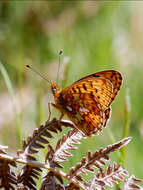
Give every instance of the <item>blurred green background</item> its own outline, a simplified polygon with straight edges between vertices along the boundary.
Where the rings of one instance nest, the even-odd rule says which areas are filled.
[[[20,147],[20,139],[31,134],[34,128],[45,122],[48,118],[48,102],[54,100],[50,89],[50,85],[30,71],[25,68],[25,64],[30,64],[50,80],[55,81],[57,77],[58,55],[59,50],[63,48],[62,64],[60,70],[60,86],[65,87],[84,76],[101,70],[112,69],[119,70],[123,76],[123,85],[116,99],[112,106],[112,115],[107,127],[100,135],[82,141],[78,151],[73,152],[74,158],[69,158],[70,162],[65,163],[65,170],[74,165],[89,150],[95,151],[101,147],[105,147],[110,144],[123,138],[123,133],[126,119],[125,108],[126,110],[125,102],[127,89],[130,96],[130,131],[128,136],[132,136],[132,141],[127,147],[126,167],[130,174],[135,174],[136,177],[143,178],[143,168],[142,164],[143,158],[143,86],[143,14],[143,2],[127,1],[51,1],[14,1],[4,0],[0,2],[0,60],[2,64],[0,67],[1,71],[0,76],[0,144],[8,145],[12,154],[15,154],[15,150]],[[52,108],[52,116],[59,117],[59,112]],[[113,153],[113,160],[119,160],[118,154]],[[66,128],[63,133],[67,132]],[[44,157],[39,159],[44,160]]]

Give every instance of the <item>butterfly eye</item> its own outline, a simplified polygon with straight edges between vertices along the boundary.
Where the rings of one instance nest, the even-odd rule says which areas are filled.
[[[58,89],[54,88],[52,89],[54,93],[58,91],[56,90]]]

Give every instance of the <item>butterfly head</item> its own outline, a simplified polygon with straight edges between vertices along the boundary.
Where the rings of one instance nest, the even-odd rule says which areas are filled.
[[[51,85],[51,89],[54,96],[56,96],[60,90],[59,86],[54,82],[52,82]]]

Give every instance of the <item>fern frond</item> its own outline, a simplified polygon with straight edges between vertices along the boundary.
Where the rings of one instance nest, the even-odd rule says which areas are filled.
[[[35,129],[32,136],[27,137],[27,141],[24,140],[22,144],[23,144],[23,149],[24,150],[16,152],[18,153],[18,157],[28,161],[29,160],[36,161],[36,159],[32,154],[38,153],[39,149],[44,148],[45,148],[44,144],[48,144],[48,152],[46,162],[48,162],[49,166],[53,168],[58,167],[58,168],[62,168],[53,158],[53,154],[55,153],[52,148],[47,139],[48,138],[53,138],[53,135],[50,133],[57,133],[62,131],[62,128],[61,128],[63,125],[73,127],[73,125],[71,122],[67,121],[64,120],[60,121],[55,118],[53,120],[49,121],[46,122],[45,125],[42,125],[38,128],[40,129]],[[21,173],[18,176],[18,183],[24,185],[24,187],[27,187],[31,189],[31,188],[36,190],[36,183],[34,179],[38,179],[42,170],[37,167],[37,168],[30,165],[25,165],[22,169]],[[48,173],[44,178],[45,180],[46,176],[49,177]],[[56,177],[56,173],[55,176],[53,177]]]
[[[43,144],[47,144],[50,142],[46,139],[49,138],[53,138],[52,134],[50,133],[52,132],[57,133],[62,130],[60,125],[59,124],[58,120],[54,118],[52,121],[48,121],[44,124],[46,125],[42,125],[37,129],[35,129],[32,135],[27,138],[27,141],[23,140],[22,144],[23,146],[23,150],[24,151],[20,152],[20,156],[28,158],[26,157],[30,154],[34,154],[38,152],[40,150],[38,149],[44,148]]]
[[[65,135],[57,142],[54,155],[53,156],[53,160],[56,161],[60,162],[67,161],[67,158],[65,157],[69,157],[73,155],[66,150],[73,150],[77,149],[77,146],[74,146],[80,144],[79,140],[83,139],[81,138],[86,138],[81,132],[75,129],[72,130],[70,130],[67,135]]]
[[[121,164],[118,165],[118,164],[114,162],[113,165],[109,164],[106,169],[104,173],[103,169],[100,169],[98,173],[94,176],[92,180],[86,184],[86,189],[91,190],[102,190],[106,188],[107,187],[111,187],[109,188],[113,187],[114,184],[118,184],[118,181],[123,181],[125,176],[129,175],[127,171],[123,169]]]
[[[43,125],[40,126],[39,129],[35,129],[32,136],[28,136],[27,141],[24,140],[22,144],[23,144],[23,150],[17,152],[19,158],[21,158],[25,160],[29,160],[36,161],[36,158],[33,156],[31,155],[36,153],[40,150],[38,149],[44,148],[43,144],[47,144],[50,142],[45,138],[53,138],[51,131],[57,133],[59,129],[59,131],[61,131],[61,127],[58,124],[58,120],[54,119],[52,121],[48,121]],[[38,179],[42,170],[37,167],[34,167],[30,165],[25,165],[22,169],[18,176],[18,182],[19,186],[24,185],[22,186],[27,187],[31,189],[35,189],[36,190],[36,184],[35,179]]]
[[[67,149],[72,150],[76,149],[78,148],[74,145],[76,144],[80,144],[79,140],[80,140],[85,137],[81,132],[76,129],[72,129],[74,130],[70,130],[67,135],[63,135],[63,137],[57,142],[55,150],[54,150],[50,144],[48,146],[48,150],[49,150],[46,157],[46,162],[48,162],[50,166],[50,167],[54,168],[59,167],[57,168],[62,168],[62,167],[58,162],[66,161],[67,159],[64,157],[71,156],[73,155],[67,151]],[[57,174],[52,172],[48,172],[48,174],[43,178],[43,182],[41,188],[41,190],[43,190],[46,185],[47,189],[53,188],[54,190],[54,187],[58,188],[57,185],[59,185],[56,181],[56,177],[62,184],[62,180],[61,176],[57,175]],[[53,182],[49,184],[49,181]]]
[[[120,189],[123,190],[143,190],[143,185],[142,187],[137,184],[139,183],[143,183],[143,180],[139,179],[138,179],[133,175],[131,176],[127,179],[125,181],[123,188]]]
[[[99,168],[100,170],[100,166],[101,166],[105,165],[105,161],[109,161],[109,153],[110,153],[126,145],[130,142],[131,138],[132,137],[127,137],[129,138],[125,138],[120,141],[117,142],[117,143],[110,145],[106,148],[105,149],[101,148],[100,150],[95,152],[95,153],[88,152],[86,156],[87,157],[82,158],[82,159],[75,167],[71,168],[68,174],[69,177],[71,178],[75,178],[79,177],[78,175],[82,173],[82,174],[86,175],[87,174],[86,171],[93,172],[94,172],[94,168],[92,167]]]
[[[31,189],[36,190],[36,183],[34,179],[39,179],[40,173],[42,170],[39,168],[33,167],[29,165],[25,165],[22,169],[21,173],[18,175],[18,186],[20,187],[22,184],[24,188],[28,188],[27,187]]]
[[[17,186],[17,190],[28,190],[30,189],[26,187],[22,184],[18,184]]]
[[[7,154],[5,150],[4,151],[5,147],[4,146],[0,146],[0,181],[1,181],[0,185],[0,189],[5,188],[3,189],[13,190],[15,189],[14,186],[15,185],[17,184],[16,176],[14,172],[11,170],[11,166],[16,167],[17,167],[16,162],[13,160],[7,160],[2,157],[3,153],[5,155]]]
[[[46,163],[49,163],[50,167],[54,168],[59,167],[57,168],[62,168],[62,167],[58,162],[64,161],[66,160],[65,156],[70,156],[70,153],[69,153],[65,150],[70,149],[75,149],[77,148],[73,145],[75,144],[79,144],[79,142],[78,140],[83,137],[81,133],[78,131],[74,129],[72,130],[70,130],[67,135],[64,135],[57,143],[55,150],[54,150],[50,144],[48,146],[48,152],[46,158]],[[58,188],[57,185],[61,185],[56,182],[56,179],[58,179],[62,185],[63,182],[62,177],[56,173],[51,172],[47,172],[49,173],[43,178],[43,182],[41,188],[41,190],[43,190],[45,186],[47,189]],[[49,181],[51,182],[53,183],[49,183]]]
[[[63,184],[63,180],[61,176],[50,171],[49,173],[48,171],[48,173],[43,179],[42,185],[40,189],[40,190],[51,189],[51,190],[54,189],[61,190],[59,189],[64,189],[64,186],[62,185],[60,185]],[[60,183],[62,183],[60,184],[56,183],[58,182],[56,180],[57,178]]]
[[[53,135],[50,133],[57,133],[62,131],[62,126],[66,126],[74,128],[73,127],[74,124],[72,122],[64,120],[57,120],[55,117],[54,119],[50,121],[49,120],[44,124],[46,125],[41,125],[39,128],[35,129],[32,135],[27,138],[27,142],[26,140],[23,140],[22,144],[23,148],[23,150],[18,152],[18,155],[24,158],[24,157],[27,158],[28,156],[28,155],[37,153],[41,148],[45,148],[44,144],[49,144],[49,140],[48,142],[47,138],[53,138]]]
[[[56,160],[55,162],[53,158],[55,153],[55,152],[51,145],[49,143],[48,148],[48,152],[46,156],[45,163],[47,164],[52,168],[63,168]]]
[[[72,183],[68,184],[65,186],[65,190],[80,190],[80,188],[76,186]]]

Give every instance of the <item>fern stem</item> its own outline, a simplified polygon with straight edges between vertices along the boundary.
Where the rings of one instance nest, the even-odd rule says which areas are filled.
[[[26,159],[26,160],[21,158],[9,156],[10,155],[2,154],[0,152],[0,159],[4,159],[10,161],[17,161],[15,162],[20,163],[32,166],[38,168],[36,167],[41,168],[47,169],[49,170],[56,174],[57,174],[68,180],[72,183],[79,187],[80,188],[84,190],[85,189],[83,184],[82,183],[78,183],[73,179],[67,176],[67,174],[62,171],[60,171],[50,167],[50,165],[47,161],[47,164],[44,164],[40,162]]]

